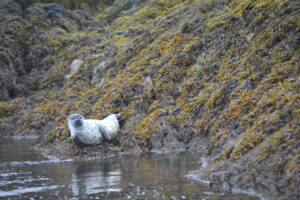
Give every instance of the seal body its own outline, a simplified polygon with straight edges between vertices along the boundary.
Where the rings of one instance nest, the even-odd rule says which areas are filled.
[[[120,117],[120,114],[112,114],[101,120],[91,119],[84,119],[82,115],[78,114],[73,114],[69,117],[68,121],[68,125],[71,133],[71,136],[75,144],[81,147],[85,146],[92,145],[100,144],[103,140],[104,139],[109,141],[113,140],[116,136],[118,132],[119,128],[119,124],[118,117]]]

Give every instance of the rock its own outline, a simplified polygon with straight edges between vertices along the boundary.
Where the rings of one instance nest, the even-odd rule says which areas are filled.
[[[22,7],[19,4],[12,0],[4,0],[0,2],[0,14],[1,20],[5,20],[10,18],[9,17],[8,15],[15,16],[21,16],[23,13]]]
[[[51,30],[56,28],[71,29],[77,29],[81,26],[85,19],[79,14],[73,13],[65,9],[61,6],[57,4],[37,4],[31,5],[31,1],[22,1],[2,0],[0,6],[0,17],[1,21],[0,28],[0,35],[1,39],[0,44],[3,47],[0,52],[1,62],[1,68],[2,72],[0,76],[0,83],[1,94],[0,99],[1,101],[22,96],[27,96],[30,92],[32,90],[38,89],[42,84],[37,82],[42,81],[41,74],[46,74],[50,66],[52,66],[54,61],[51,57],[54,53],[54,47],[49,47],[41,42],[47,40],[47,37],[51,37]],[[22,8],[26,7],[26,12],[23,12]],[[30,73],[33,70],[39,73]],[[44,32],[50,33],[46,36]]]
[[[136,110],[138,114],[147,114],[147,112],[150,106],[150,104],[146,102],[144,102],[137,105],[137,110]]]
[[[13,0],[16,2],[21,5],[23,12],[32,4],[34,0]]]
[[[105,17],[105,22],[101,24],[104,26],[106,26],[109,24],[115,19],[123,15],[121,14],[124,13],[132,8],[133,8],[145,2],[145,0],[126,0],[120,1],[122,0],[117,0],[107,9]]]
[[[83,61],[79,59],[74,59],[76,60],[73,60],[70,66],[70,70],[69,74],[66,75],[65,78],[68,79],[74,75],[74,74],[78,73],[78,70],[79,72],[81,66],[83,62]]]
[[[104,74],[106,71],[108,69],[114,66],[115,65],[115,61],[102,61],[98,66],[94,68],[93,74],[91,82],[93,84],[99,84],[103,83],[104,79]]]
[[[71,66],[71,72],[69,73],[73,73],[78,70],[83,62],[83,61],[79,59],[76,59],[72,61]]]
[[[152,80],[150,76],[148,76],[148,78],[147,76],[142,84],[146,89],[147,87],[149,91],[150,90],[153,88],[153,84]]]
[[[64,12],[65,10],[61,5],[54,3],[49,3],[47,4],[40,4],[40,7],[44,9],[49,12],[51,10],[56,12],[61,11],[59,12]]]

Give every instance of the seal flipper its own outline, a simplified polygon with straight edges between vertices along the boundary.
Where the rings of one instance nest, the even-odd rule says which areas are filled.
[[[106,129],[106,128],[101,125],[98,125],[100,132],[105,139],[109,141],[113,140],[112,139],[109,133]]]
[[[72,138],[73,142],[79,147],[82,148],[87,146],[89,145],[87,145],[80,140],[77,135],[73,137]]]

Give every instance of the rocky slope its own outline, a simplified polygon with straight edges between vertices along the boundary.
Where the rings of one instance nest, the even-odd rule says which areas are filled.
[[[98,1],[98,9],[78,10],[69,10],[55,3],[45,4],[50,1],[26,1],[26,5],[14,0],[2,0],[0,4],[0,53],[1,59],[0,90],[0,135],[39,135],[41,139],[41,147],[47,149],[52,153],[63,156],[81,156],[89,158],[96,156],[104,156],[108,153],[154,151],[200,151],[211,158],[208,168],[200,170],[198,174],[201,178],[209,179],[213,185],[222,185],[229,189],[237,187],[249,191],[254,191],[272,199],[299,199],[300,165],[300,67],[300,4],[298,0],[158,0],[117,0],[111,5],[105,1]],[[101,118],[113,112],[122,112],[121,131],[115,142],[81,149],[72,144],[66,124],[68,114],[80,113],[89,118]],[[71,9],[86,8],[88,4],[81,4],[82,1],[56,1]]]

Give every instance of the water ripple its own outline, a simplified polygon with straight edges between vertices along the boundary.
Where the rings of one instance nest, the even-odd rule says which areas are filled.
[[[14,190],[8,191],[4,191],[0,190],[0,197],[16,196],[19,195],[27,193],[36,192],[38,192],[52,190],[60,188],[62,186],[57,185],[53,185],[51,186],[47,186],[33,187],[19,188]]]
[[[8,162],[0,163],[0,166],[19,166],[32,165],[47,164],[52,163],[67,162],[75,161],[72,159],[50,159],[52,160],[48,160],[32,161],[20,161],[22,162],[18,161]]]

